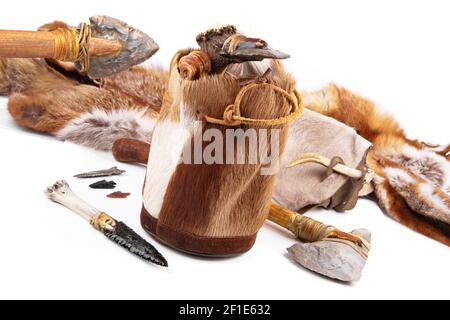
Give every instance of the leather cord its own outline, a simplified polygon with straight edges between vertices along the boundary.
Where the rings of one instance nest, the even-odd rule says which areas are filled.
[[[303,110],[301,94],[296,90],[291,94],[279,87],[273,84],[256,82],[253,82],[243,87],[236,97],[235,102],[226,108],[223,115],[223,119],[216,118],[203,114],[201,115],[205,121],[209,123],[232,127],[238,126],[243,124],[257,126],[275,126],[285,124],[299,117]],[[257,88],[268,88],[284,97],[288,100],[292,107],[290,114],[282,117],[271,119],[255,119],[244,117],[241,114],[240,107],[243,99],[248,92]]]

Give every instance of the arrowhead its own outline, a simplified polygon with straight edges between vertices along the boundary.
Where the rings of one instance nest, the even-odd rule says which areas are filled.
[[[145,33],[117,19],[106,16],[92,16],[90,20],[92,31],[92,36],[94,37],[117,41],[122,45],[122,49],[119,54],[99,56],[92,56],[90,68],[88,72],[88,76],[94,79],[108,76],[125,70],[133,66],[141,63],[145,61],[155,54],[160,49],[155,41]]]

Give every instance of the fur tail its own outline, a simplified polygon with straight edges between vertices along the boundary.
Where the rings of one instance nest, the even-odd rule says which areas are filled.
[[[77,117],[67,123],[64,128],[55,133],[58,138],[96,149],[107,151],[111,150],[114,143],[117,140],[125,138],[141,140],[149,143],[151,139],[153,130],[156,123],[156,117],[145,116],[145,110],[133,109],[120,109],[108,111],[101,109],[94,109]]]
[[[374,103],[355,94],[341,87],[332,84],[319,91],[311,92],[304,92],[303,96],[305,107],[312,110],[333,118],[355,129],[357,133],[373,143],[376,147],[378,140],[385,140],[389,137],[405,138],[405,133],[396,120],[388,114],[380,112]]]
[[[373,143],[373,149],[368,160],[369,165],[377,174],[375,181],[375,189],[379,204],[386,212],[391,217],[410,228],[445,244],[450,245],[450,146],[434,146],[414,140],[407,139],[405,133],[396,120],[387,114],[381,113],[373,103],[345,89],[331,85],[322,90],[315,92],[307,92],[303,93],[305,107],[334,118],[354,128],[359,134]]]

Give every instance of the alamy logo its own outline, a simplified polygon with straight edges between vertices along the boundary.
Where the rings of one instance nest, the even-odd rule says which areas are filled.
[[[261,175],[275,175],[279,169],[280,129],[250,128],[246,129],[236,128],[229,128],[222,130],[213,128],[209,129],[204,129],[202,121],[195,121],[192,143],[187,143],[184,147],[181,159],[182,163],[186,164],[227,165],[235,164],[240,165],[261,165]]]

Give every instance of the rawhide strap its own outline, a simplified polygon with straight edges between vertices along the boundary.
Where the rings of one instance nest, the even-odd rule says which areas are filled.
[[[303,110],[302,98],[299,92],[294,89],[293,94],[288,93],[287,91],[273,84],[257,82],[253,82],[248,84],[242,88],[236,97],[235,102],[227,107],[224,112],[223,119],[216,118],[203,114],[202,115],[206,122],[231,127],[238,126],[243,124],[257,126],[275,126],[285,124],[299,117]],[[261,87],[270,88],[275,92],[283,96],[288,100],[292,107],[290,113],[286,116],[273,119],[254,119],[241,116],[240,106],[245,95],[250,91],[256,88],[263,88]]]

